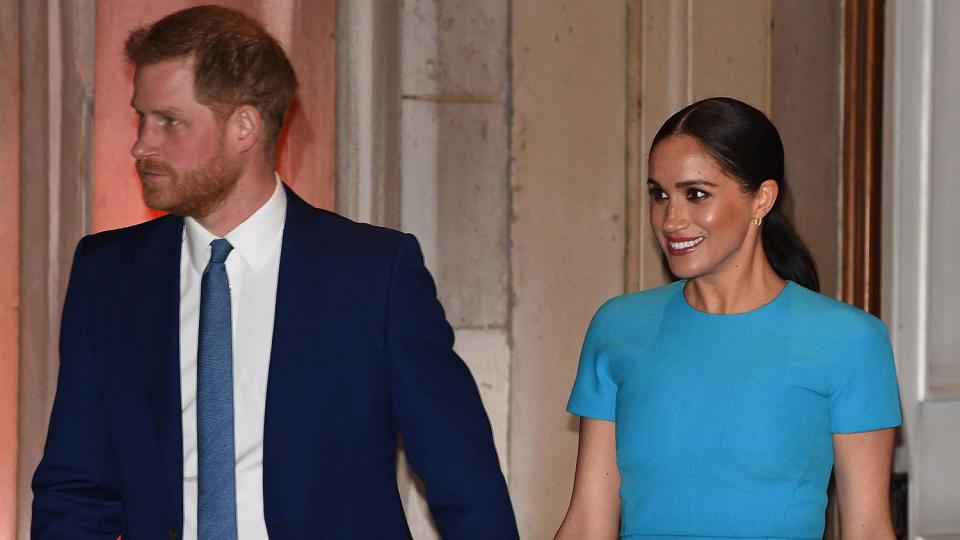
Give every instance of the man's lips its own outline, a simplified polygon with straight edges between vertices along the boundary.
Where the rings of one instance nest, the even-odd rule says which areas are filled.
[[[167,177],[171,176],[169,172],[162,169],[155,169],[139,168],[138,166],[137,171],[141,179],[145,181],[150,180],[156,180],[162,177]]]
[[[669,254],[671,255],[684,255],[695,251],[704,239],[703,235],[696,237],[665,237]]]
[[[167,167],[165,163],[155,160],[147,158],[136,162],[136,168],[139,175],[144,180],[148,178],[153,179],[166,176],[172,176],[172,171]]]

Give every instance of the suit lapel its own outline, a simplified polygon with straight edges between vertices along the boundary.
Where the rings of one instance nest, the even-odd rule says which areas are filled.
[[[164,483],[175,513],[171,518],[182,523],[182,447],[182,426],[180,384],[179,339],[179,297],[180,255],[183,224],[182,220],[171,216],[160,221],[146,242],[134,275],[133,293],[137,303],[133,311],[134,326],[130,351],[135,351],[142,369],[144,394],[147,398],[153,421],[161,473],[158,477]]]
[[[325,285],[332,284],[328,277],[334,264],[334,256],[324,235],[326,231],[313,215],[316,211],[287,188],[287,211],[282,242],[266,401],[264,436],[264,486],[266,491],[271,484],[268,480],[274,467],[279,459],[286,440],[295,430],[301,414],[291,389],[299,387],[300,363],[302,359],[315,354],[318,346],[318,326],[315,314],[318,303],[323,301]],[[271,499],[265,494],[265,502]]]

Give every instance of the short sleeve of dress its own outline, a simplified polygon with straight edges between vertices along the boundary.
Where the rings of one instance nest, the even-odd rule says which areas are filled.
[[[602,307],[593,318],[588,329],[581,352],[577,374],[567,406],[567,412],[587,418],[614,421],[616,405],[617,387],[611,376],[609,363],[605,352],[610,329],[605,322],[604,310]]]
[[[852,334],[838,353],[837,363],[834,367],[831,396],[831,429],[833,433],[852,433],[877,430],[901,425],[901,412],[895,366],[890,343],[884,324],[871,316],[864,325],[848,329]]]

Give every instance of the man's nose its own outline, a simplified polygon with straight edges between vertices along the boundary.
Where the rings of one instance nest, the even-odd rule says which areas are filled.
[[[131,148],[131,155],[137,160],[153,155],[156,150],[155,138],[152,129],[146,125],[142,125],[138,127],[137,138]]]

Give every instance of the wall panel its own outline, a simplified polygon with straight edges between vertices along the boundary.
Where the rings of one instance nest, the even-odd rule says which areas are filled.
[[[790,191],[785,206],[818,265],[822,293],[830,296],[838,296],[839,257],[840,159],[841,108],[840,94],[842,26],[842,6],[833,0],[780,0],[773,3],[771,98],[770,114],[782,137],[786,156],[786,179]]]

